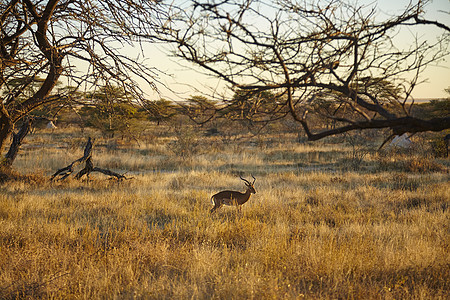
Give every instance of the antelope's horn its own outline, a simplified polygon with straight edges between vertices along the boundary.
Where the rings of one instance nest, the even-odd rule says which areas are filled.
[[[243,178],[242,177],[241,175],[240,178],[240,179],[247,183],[248,184],[249,184],[251,183],[247,180]]]
[[[254,179],[252,184],[254,184],[256,180],[256,178],[252,175],[251,175],[253,179]]]

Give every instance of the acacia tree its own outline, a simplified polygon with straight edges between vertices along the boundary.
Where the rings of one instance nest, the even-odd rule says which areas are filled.
[[[217,110],[216,102],[204,96],[200,95],[192,95],[187,99],[185,103],[179,103],[180,111],[182,114],[186,116],[196,124],[204,124],[213,119]]]
[[[120,0],[48,0],[44,1],[20,0],[0,1],[0,147],[1,151],[13,129],[15,124],[35,109],[49,103],[69,101],[75,89],[54,90],[58,80],[65,79],[73,88],[81,87],[89,89],[93,85],[116,85],[122,87],[135,98],[139,98],[142,92],[136,82],[136,77],[143,78],[147,84],[154,88],[157,73],[141,59],[126,56],[122,51],[123,47],[140,45],[153,40],[154,30],[163,18],[158,0],[140,0],[136,1]],[[32,85],[38,86],[30,95],[29,87]]]
[[[96,128],[101,129],[103,133],[107,133],[113,136],[115,132],[126,132],[129,128],[131,119],[137,116],[138,109],[129,102],[130,95],[121,87],[107,85],[99,87],[94,91],[85,94],[86,99],[88,99],[90,105],[84,105],[81,112],[87,119],[88,124]]]
[[[222,114],[226,116],[228,119],[235,120],[252,120],[256,122],[260,122],[273,121],[273,116],[279,106],[277,97],[269,91],[260,91],[254,90],[238,89],[227,103],[227,105]]]
[[[328,136],[359,129],[380,128],[391,128],[394,134],[410,132],[439,131],[450,127],[450,117],[423,119],[413,116],[410,111],[414,101],[411,95],[419,81],[421,73],[428,65],[438,62],[449,55],[450,28],[441,22],[424,19],[427,1],[412,2],[398,15],[384,19],[379,18],[375,6],[351,4],[344,0],[321,1],[295,1],[291,0],[271,1],[255,0],[209,1],[198,1],[194,0],[189,7],[177,7],[172,10],[172,22],[166,26],[166,40],[176,44],[175,55],[202,67],[206,73],[219,77],[235,88],[252,92],[271,91],[278,99],[278,105],[271,111],[275,118],[290,115],[301,124],[309,140],[317,140]],[[412,32],[426,26],[438,33],[426,41],[413,37],[407,46],[403,40],[399,45],[395,37],[405,27]],[[334,122],[334,127],[323,130],[312,130],[309,115],[319,113]],[[335,108],[328,111],[315,109],[325,100],[333,101]],[[336,110],[345,113],[335,114]]]
[[[177,114],[177,106],[171,101],[164,99],[160,99],[158,100],[149,100],[143,102],[143,108],[147,115],[149,120],[157,123],[157,125],[165,121],[169,121],[174,118]]]

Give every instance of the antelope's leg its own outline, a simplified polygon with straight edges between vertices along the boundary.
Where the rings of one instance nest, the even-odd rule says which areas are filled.
[[[215,210],[221,207],[221,204],[216,202],[217,200],[214,198],[212,198],[212,203],[213,201],[214,206],[210,211],[211,214],[215,212]]]

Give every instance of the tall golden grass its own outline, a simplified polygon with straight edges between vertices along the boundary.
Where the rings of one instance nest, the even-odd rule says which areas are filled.
[[[131,180],[116,182],[99,175],[83,181],[71,179],[61,182],[48,182],[51,173],[82,155],[83,138],[76,139],[68,133],[59,136],[44,134],[32,136],[15,164],[16,169],[35,173],[33,180],[13,180],[0,185],[0,298],[119,299],[137,298],[164,299],[269,299],[345,299],[446,299],[450,293],[450,208],[448,160],[435,161],[424,156],[417,160],[409,155],[368,155],[358,168],[348,168],[352,149],[341,144],[297,144],[287,135],[280,143],[254,144],[250,140],[225,146],[212,138],[204,141],[205,149],[189,157],[179,157],[167,146],[171,138],[155,139],[149,144],[122,143],[98,139],[93,153],[95,165],[120,171],[130,171]],[[239,174],[257,177],[255,185],[257,192],[238,214],[235,209],[226,207],[213,216],[209,215],[211,194],[223,189],[244,190]],[[420,166],[411,167],[412,160]]]

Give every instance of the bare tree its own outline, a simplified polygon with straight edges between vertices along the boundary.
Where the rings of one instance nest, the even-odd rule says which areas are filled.
[[[274,118],[290,115],[301,124],[309,140],[316,140],[329,136],[359,129],[380,128],[391,128],[394,134],[410,132],[439,131],[450,127],[450,116],[423,120],[411,114],[411,108],[414,103],[412,92],[420,80],[421,73],[429,64],[437,63],[449,55],[450,28],[443,23],[423,18],[429,1],[410,2],[401,14],[383,20],[373,5],[360,6],[340,0],[324,1],[298,1],[290,0],[270,1],[248,0],[214,1],[195,1],[190,1],[190,6],[172,8],[171,22],[165,25],[166,40],[176,44],[175,55],[202,67],[205,72],[219,77],[236,89],[252,92],[271,91],[278,100],[272,111]],[[438,34],[430,34],[424,39],[412,37],[407,46],[403,41],[399,44],[396,37],[405,27],[412,32],[425,26]],[[320,114],[334,122],[332,128],[312,129],[309,121],[312,114]],[[332,109],[324,110],[317,109],[317,105],[325,101],[333,103]],[[228,104],[230,97],[226,96],[223,100]]]
[[[142,91],[136,82],[137,77],[143,78],[153,89],[157,80],[157,72],[146,64],[144,60],[127,56],[121,50],[125,47],[138,46],[153,40],[154,29],[160,26],[163,14],[158,0],[140,0],[136,1],[118,0],[53,0],[43,1],[21,0],[9,0],[0,2],[0,149],[2,149],[15,124],[35,109],[49,103],[69,101],[74,89],[55,90],[58,80],[64,79],[75,88],[79,87],[90,88],[97,85],[114,85],[121,86],[134,97],[142,96]],[[29,85],[38,85],[30,94]]]

